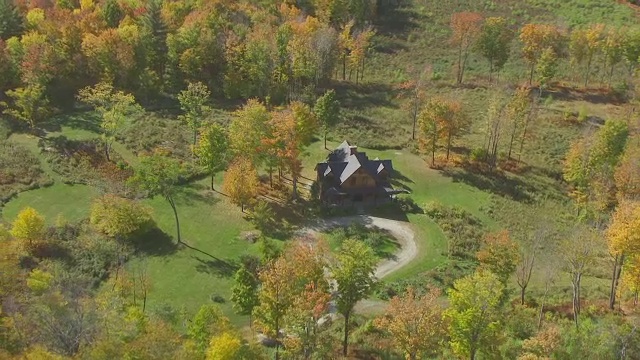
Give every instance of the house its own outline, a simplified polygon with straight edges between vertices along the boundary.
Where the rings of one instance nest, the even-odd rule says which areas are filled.
[[[317,164],[315,168],[317,175],[317,183],[319,187],[319,196],[323,203],[330,205],[346,205],[358,203],[375,204],[387,202],[399,193],[407,193],[405,189],[397,190],[392,187],[390,181],[393,171],[391,160],[369,159],[365,152],[358,152],[357,146],[352,146],[346,140],[330,153],[326,161]]]

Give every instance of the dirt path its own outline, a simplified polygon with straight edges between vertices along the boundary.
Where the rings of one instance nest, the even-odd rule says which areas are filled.
[[[362,224],[368,227],[377,227],[388,231],[398,242],[400,246],[400,251],[396,253],[394,259],[385,260],[379,264],[375,272],[375,276],[380,279],[400,269],[413,260],[417,254],[417,245],[415,241],[415,235],[409,223],[405,222],[376,217],[364,215],[341,217],[327,219],[321,219],[314,224],[307,226],[303,232],[310,233],[325,232],[335,227],[348,226],[352,224]]]

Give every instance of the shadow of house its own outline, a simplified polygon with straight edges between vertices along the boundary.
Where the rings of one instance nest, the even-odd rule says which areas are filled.
[[[394,172],[391,160],[369,159],[365,152],[357,152],[357,146],[351,146],[346,140],[331,152],[325,162],[318,163],[315,167],[320,200],[326,205],[376,205],[388,202],[400,193],[408,193],[407,189],[394,189],[391,183],[391,177]]]

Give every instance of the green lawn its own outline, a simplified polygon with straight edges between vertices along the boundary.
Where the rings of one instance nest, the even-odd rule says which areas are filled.
[[[18,196],[7,203],[2,210],[2,218],[6,221],[12,221],[16,216],[20,210],[28,206],[34,208],[44,216],[49,224],[54,224],[57,217],[61,214],[67,221],[76,221],[87,217],[90,207],[92,199],[98,195],[97,191],[93,188],[85,185],[68,185],[58,182],[51,186],[20,193]]]

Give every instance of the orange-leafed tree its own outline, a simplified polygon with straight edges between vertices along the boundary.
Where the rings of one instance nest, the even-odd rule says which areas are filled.
[[[628,140],[623,154],[615,170],[614,177],[617,193],[618,200],[629,199],[640,199],[640,137],[634,136]]]
[[[443,141],[446,148],[446,158],[449,159],[452,143],[454,139],[462,135],[469,125],[469,120],[463,112],[461,104],[457,101],[435,98],[428,102],[419,116],[420,134],[420,146],[422,150],[430,150],[432,154],[432,166],[435,162],[435,152],[439,142]]]
[[[450,25],[452,32],[451,41],[457,48],[458,54],[456,80],[457,84],[461,84],[462,83],[467,60],[471,48],[474,44],[480,33],[483,18],[481,14],[473,12],[460,12],[452,14]]]
[[[516,269],[520,257],[518,245],[512,240],[508,231],[503,229],[501,232],[487,234],[484,239],[480,249],[477,254],[477,258],[480,263],[480,267],[494,273],[506,288],[509,279]]]
[[[404,353],[406,358],[412,360],[432,357],[442,353],[439,351],[442,341],[446,335],[446,327],[442,316],[443,307],[439,300],[441,291],[435,288],[420,297],[413,288],[409,288],[401,298],[397,296],[391,299],[384,315],[375,321],[375,326],[382,331],[389,334],[396,348]]]
[[[229,167],[224,177],[223,186],[223,190],[231,199],[235,203],[241,206],[242,213],[244,212],[244,208],[247,203],[258,194],[258,188],[259,182],[257,172],[251,161],[244,157],[237,157]]]

